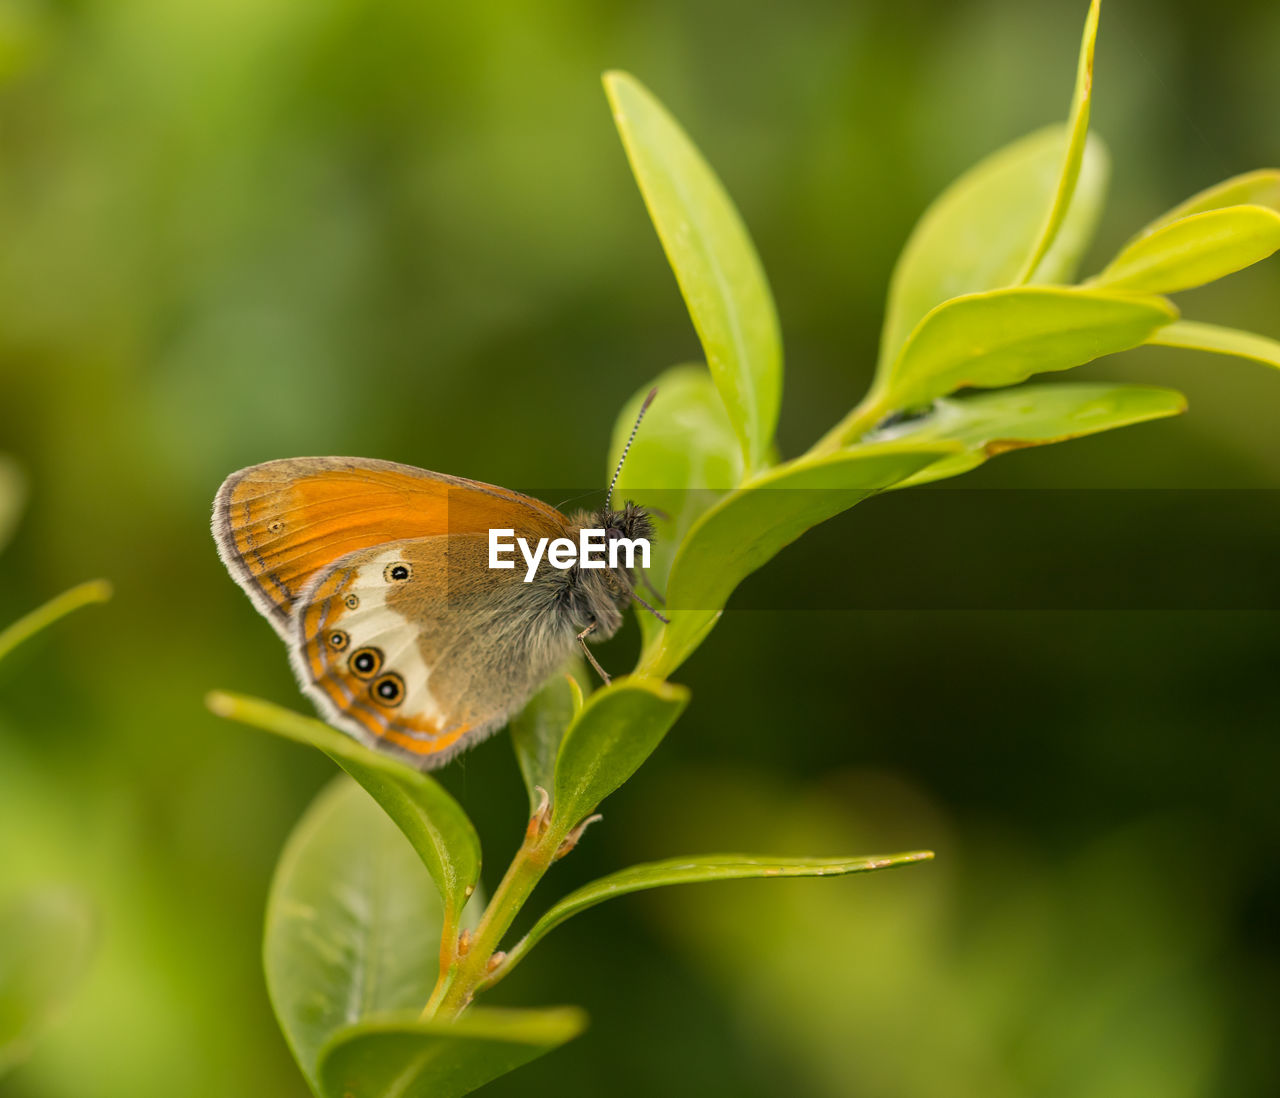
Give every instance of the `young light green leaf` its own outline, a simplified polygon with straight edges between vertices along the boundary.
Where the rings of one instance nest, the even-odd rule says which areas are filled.
[[[80,983],[93,953],[93,913],[85,897],[65,887],[48,887],[9,900],[0,910],[0,1076],[27,1058],[39,1036],[52,1021]]]
[[[586,1015],[576,1008],[562,1007],[532,1010],[471,1009],[453,1021],[425,1020],[409,1016],[373,1020],[338,1031],[321,1054],[319,1073],[323,1098],[458,1098],[552,1050],[579,1035],[586,1027]]]
[[[213,692],[206,701],[212,712],[322,750],[363,787],[403,832],[426,867],[444,899],[445,926],[450,934],[456,932],[463,908],[479,880],[482,851],[474,828],[463,809],[433,778],[372,750],[325,724],[264,701],[229,693]]]
[[[626,73],[609,72],[603,81],[628,158],[697,330],[712,375],[750,468],[762,466],[777,422],[782,386],[782,347],[775,307],[760,261],[742,220],[723,186],[679,124],[643,85]]]
[[[654,751],[688,702],[689,691],[675,684],[634,677],[619,678],[592,694],[564,737],[558,754],[552,797],[552,829],[564,835],[585,818],[607,797],[623,784]]]
[[[1162,298],[1134,297],[1094,290],[1059,287],[1020,287],[957,298],[936,308],[918,325],[891,371],[878,381],[871,398],[886,411],[917,407],[964,387],[995,388],[1016,384],[1037,373],[1064,370],[1141,344],[1177,317],[1177,310]]]
[[[1086,284],[1130,293],[1151,294],[1171,293],[1209,283],[1265,259],[1280,248],[1280,214],[1259,205],[1235,205],[1197,213],[1168,223],[1128,244],[1101,273]]]
[[[290,836],[272,882],[265,921],[264,960],[269,994],[284,1034],[304,1074],[315,1083],[320,1050],[337,1030],[377,1013],[422,1008],[430,994],[438,969],[443,912],[439,895],[412,847],[384,812],[349,778],[340,775],[316,798]]]
[[[736,586],[806,530],[907,477],[946,454],[959,451],[960,445],[943,441],[916,445],[892,443],[847,449],[818,456],[805,456],[754,477],[702,515],[678,551],[668,587],[666,612],[671,621],[641,658],[641,671],[647,674],[665,678],[695,649],[714,624]]]
[[[753,878],[783,878],[837,876],[902,866],[931,859],[934,855],[929,850],[907,853],[831,859],[732,854],[701,855],[636,865],[587,884],[566,896],[543,915],[524,938],[514,946],[486,986],[490,986],[511,971],[544,936],[573,916],[610,899],[645,890],[672,885]]]
[[[1031,280],[1056,240],[1070,209],[1084,159],[1090,115],[1094,56],[1101,0],[1092,0],[1086,19],[1078,62],[1077,74],[1069,120],[1067,125],[1068,141],[1054,197],[1038,240],[1028,256],[1018,281],[1023,284]]]
[[[934,308],[950,298],[1015,285],[1045,226],[1045,212],[1055,200],[1070,138],[1067,126],[1054,125],[1014,142],[985,159],[950,185],[922,216],[902,252],[891,279],[877,373],[887,372],[914,328]],[[1070,282],[1095,229],[1109,177],[1109,160],[1103,143],[1089,135],[1069,208],[1049,251],[1038,266],[1033,282]]]
[[[1141,230],[1133,240],[1137,240],[1175,221],[1200,213],[1229,206],[1244,205],[1258,205],[1280,212],[1280,170],[1264,169],[1236,176],[1202,191],[1165,213]]]
[[[654,517],[656,527],[650,577],[660,587],[665,583],[675,550],[699,515],[741,482],[744,474],[743,457],[724,407],[705,367],[687,364],[669,369],[631,398],[616,418],[607,467],[612,476],[644,400],[652,389],[658,390],[623,464],[614,493],[615,501],[630,500],[662,512]]]
[[[581,689],[572,675],[566,672],[552,677],[511,722],[509,728],[512,742],[529,797],[531,809],[536,811],[542,798],[537,789],[550,790],[554,780],[556,759],[564,734],[582,707]]]
[[[688,365],[671,368],[634,395],[616,419],[610,454],[609,475],[614,471],[635,423],[639,409],[652,388],[658,392],[630,449],[615,490],[615,501],[631,500],[648,507],[655,527],[647,586],[660,593],[665,590],[675,552],[698,517],[740,482],[744,473],[743,455],[723,404],[705,367]],[[662,624],[650,613],[637,605],[636,614],[644,646],[652,644]],[[642,589],[641,596],[652,603],[654,592]]]
[[[0,455],[0,550],[8,543],[15,527],[25,499],[25,481],[16,463],[4,455]]]
[[[114,592],[109,581],[99,579],[81,584],[67,591],[25,615],[0,632],[0,660],[20,644],[75,610],[85,606],[108,601]]]
[[[1204,351],[1244,358],[1280,368],[1280,341],[1252,333],[1227,327],[1189,321],[1180,321],[1157,330],[1148,342],[1157,345]]]
[[[962,443],[965,449],[931,464],[894,487],[903,488],[936,481],[968,471],[996,455],[1018,449],[1051,444],[1185,412],[1186,398],[1174,390],[1142,386],[1067,383],[1022,386],[1009,391],[977,394],[954,400],[938,400],[928,415],[878,433],[872,438],[902,441],[954,440]]]

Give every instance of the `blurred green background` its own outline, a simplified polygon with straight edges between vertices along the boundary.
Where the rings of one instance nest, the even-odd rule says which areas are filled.
[[[431,4],[402,0],[0,0],[0,448],[24,468],[31,497],[0,565],[0,623],[84,578],[110,576],[117,598],[62,622],[0,665],[0,898],[47,881],[91,896],[99,948],[85,984],[27,1064],[0,1081],[12,1098],[304,1095],[266,999],[258,954],[264,896],[284,836],[333,768],[319,756],[208,716],[201,696],[220,685],[303,708],[279,642],[219,565],[206,525],[213,492],[232,469],[277,456],[361,453],[519,487],[602,483],[611,419],[630,392],[698,347],[611,125],[597,76],[605,67],[629,68],[670,105],[718,169],[750,225],[778,299],[789,361],[779,444],[795,455],[850,407],[870,377],[887,275],[915,217],[952,177],[998,145],[1066,114],[1085,4],[1007,0]],[[494,1002],[585,1004],[594,1020],[588,1035],[485,1093],[853,1098],[1259,1096],[1276,1094],[1280,897],[1275,613],[759,612],[732,613],[681,673],[695,701],[668,741],[545,887],[561,890],[637,859],[714,849],[843,854],[932,846],[937,863],[864,879],[705,885],[607,905],[551,937]],[[1269,0],[1135,1],[1103,9],[1093,116],[1116,168],[1092,268],[1139,225],[1205,184],[1280,160],[1280,8]],[[970,486],[1280,488],[1280,375],[1259,366],[1150,348],[1085,368],[1078,376],[1178,386],[1192,401],[1188,416],[999,460],[959,482]],[[507,739],[497,736],[444,774],[482,831],[490,887],[521,833],[525,804]],[[1280,335],[1280,261],[1179,299],[1197,317]],[[872,503],[840,519],[854,571],[860,538],[891,539]],[[601,654],[616,669],[635,648],[632,627]]]

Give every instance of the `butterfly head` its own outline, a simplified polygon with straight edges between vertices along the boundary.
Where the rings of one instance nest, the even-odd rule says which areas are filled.
[[[604,504],[596,513],[580,512],[571,519],[575,532],[585,527],[604,531],[607,562],[614,562],[603,568],[574,568],[565,591],[567,597],[561,604],[578,630],[588,630],[595,639],[604,639],[613,635],[622,624],[624,610],[635,600],[648,607],[634,592],[636,559],[632,546],[637,542],[645,543],[644,566],[648,564],[647,545],[653,536],[653,524],[648,512],[642,507],[628,500],[620,510],[612,507],[613,493],[644,416],[657,394],[656,387],[646,394],[609,484]]]
[[[580,512],[572,520],[574,530],[585,528],[604,531],[606,561],[617,559],[617,566],[587,569],[576,566],[572,571],[567,592],[566,609],[578,630],[592,627],[592,639],[604,639],[613,635],[622,624],[624,612],[634,599],[635,569],[643,557],[634,547],[636,542],[652,540],[654,530],[651,518],[644,508],[629,501],[620,509],[613,509],[607,505],[594,513]]]

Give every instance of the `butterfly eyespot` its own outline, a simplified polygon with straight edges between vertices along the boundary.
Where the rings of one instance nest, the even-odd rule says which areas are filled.
[[[389,583],[401,583],[410,579],[412,575],[412,566],[404,562],[395,562],[388,565],[384,570],[384,580]]]
[[[328,642],[330,647],[336,651],[344,650],[349,645],[349,637],[347,633],[339,630],[335,630],[328,635]]]
[[[360,599],[354,594],[349,594],[344,599],[344,604],[347,608],[353,610],[359,606]]]
[[[386,706],[396,706],[403,700],[405,692],[403,680],[396,673],[387,673],[374,682],[370,689],[370,693],[377,702]]]
[[[273,534],[281,534],[285,529],[285,523],[277,519],[268,525],[268,531]]]
[[[348,664],[351,671],[356,677],[364,679],[372,679],[382,667],[383,657],[381,651],[373,647],[364,647],[353,652],[349,659]]]

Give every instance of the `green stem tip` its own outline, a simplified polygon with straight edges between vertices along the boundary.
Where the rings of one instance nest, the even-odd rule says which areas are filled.
[[[21,618],[0,632],[0,659],[4,658],[16,647],[37,633],[53,624],[63,617],[84,606],[108,601],[114,592],[111,583],[103,578],[83,583],[57,596]]]

